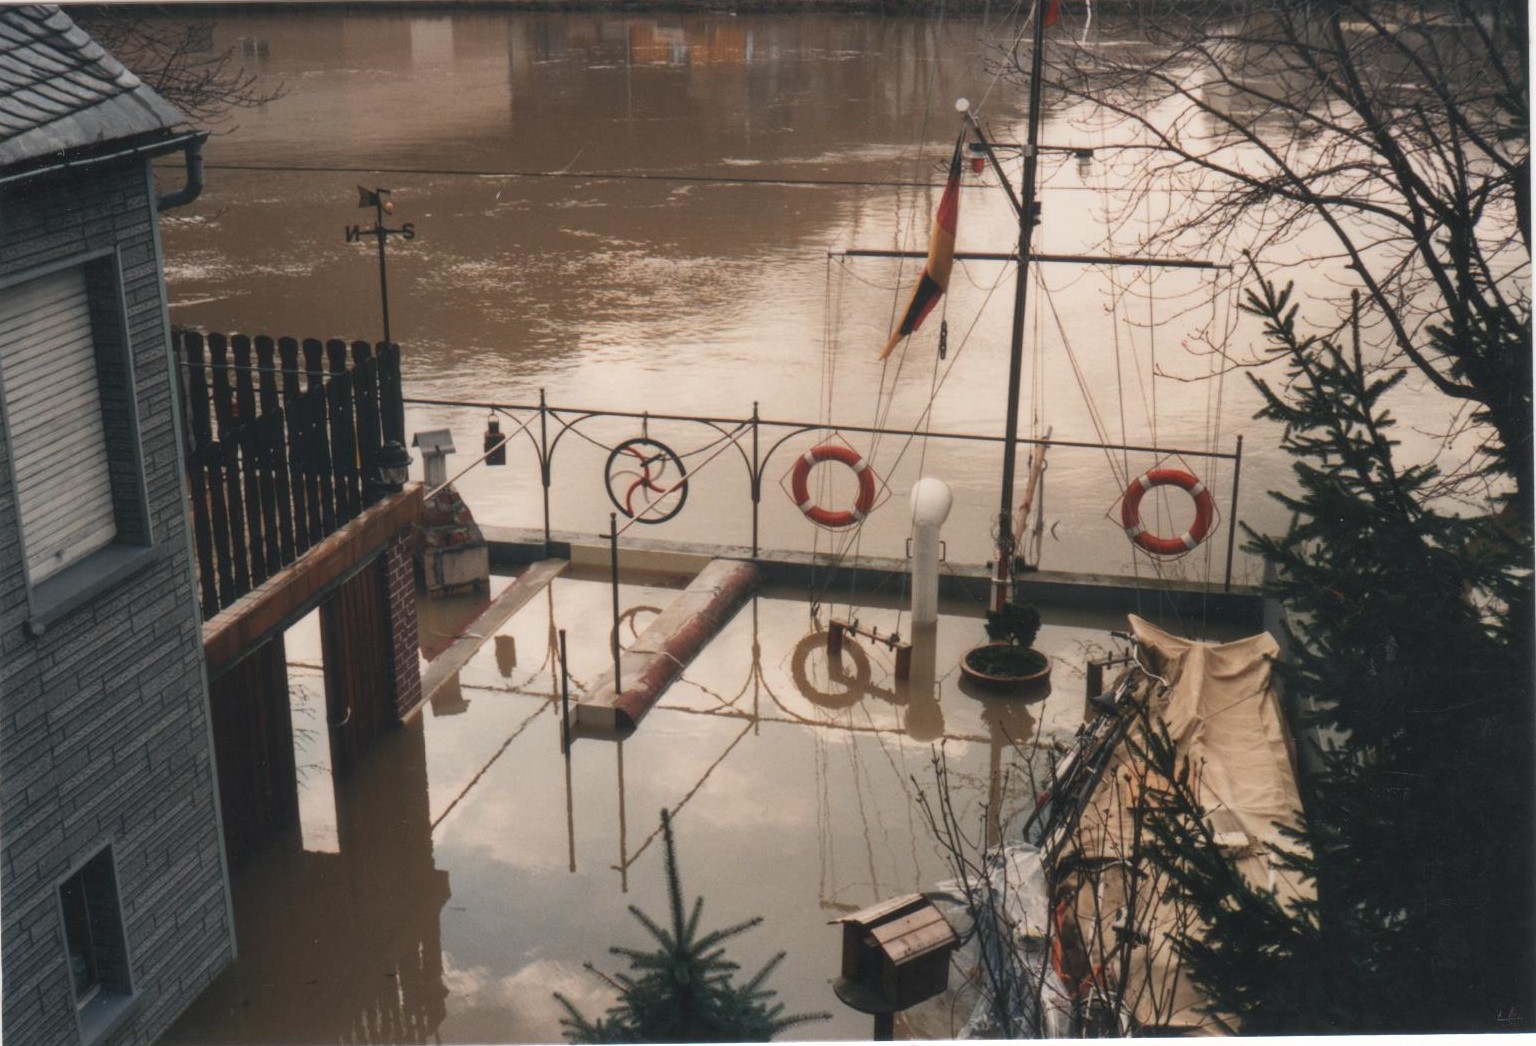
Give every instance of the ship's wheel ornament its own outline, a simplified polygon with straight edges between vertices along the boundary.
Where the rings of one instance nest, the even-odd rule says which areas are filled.
[[[662,523],[676,516],[685,505],[688,489],[686,471],[678,455],[664,444],[646,437],[623,441],[610,452],[605,467],[605,479],[608,496],[617,509],[626,517],[645,524]]]

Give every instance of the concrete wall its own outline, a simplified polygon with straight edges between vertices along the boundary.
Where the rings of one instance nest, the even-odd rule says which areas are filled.
[[[111,844],[137,1008],[105,1042],[152,1042],[232,957],[234,945],[220,835],[199,622],[185,511],[158,246],[147,172],[143,161],[79,173],[40,186],[27,182],[0,189],[0,280],[102,249],[120,248],[124,312],[134,374],[151,548],[129,576],[87,593],[79,605],[32,635],[19,541],[20,529],[4,439],[0,434],[0,888],[3,917],[3,1024],[6,1041],[41,1045],[80,1042],[56,895],[59,883],[104,846]]]

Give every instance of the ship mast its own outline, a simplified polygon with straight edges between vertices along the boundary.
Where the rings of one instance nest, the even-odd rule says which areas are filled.
[[[1014,309],[1010,345],[1009,372],[1000,504],[996,525],[997,535],[991,604],[998,611],[1011,598],[1016,553],[1013,523],[1014,476],[1016,465],[1023,341],[1033,229],[1037,219],[1038,163],[1042,100],[1043,43],[1049,0],[1038,0],[1033,30],[1026,141],[1023,147],[1024,166],[1020,194],[1016,197],[991,145],[963,99],[957,106],[972,128],[1013,204],[1019,223]]]

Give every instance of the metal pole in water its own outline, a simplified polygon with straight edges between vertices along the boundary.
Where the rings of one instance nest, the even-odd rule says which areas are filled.
[[[562,721],[561,725],[562,753],[569,760],[571,744],[569,709],[569,680],[567,662],[566,629],[560,629],[558,633],[561,685],[561,707]]]
[[[750,482],[750,489],[752,501],[752,559],[756,559],[759,552],[759,506],[761,495],[761,480],[759,462],[759,402],[754,400],[752,412],[752,460]]]
[[[386,246],[387,231],[383,225],[384,211],[383,190],[375,190],[375,200],[376,216],[375,231],[377,239],[384,341],[392,342],[389,318],[389,308],[387,287]]]
[[[541,478],[544,533],[544,557],[549,558],[551,554],[551,538],[550,489],[552,480],[547,425],[547,417],[545,389],[539,388],[539,407],[540,437],[539,458]]]
[[[616,697],[621,691],[620,682],[620,643],[619,639],[620,619],[618,556],[618,533],[616,512],[610,512],[611,535],[610,560],[612,586],[613,627],[611,637],[611,646],[614,665],[614,693]]]
[[[1240,482],[1243,439],[1242,433],[1236,436],[1236,446],[1234,456],[1232,493],[1229,514],[1229,527],[1223,591],[1231,591],[1232,568],[1237,524],[1239,486]]]

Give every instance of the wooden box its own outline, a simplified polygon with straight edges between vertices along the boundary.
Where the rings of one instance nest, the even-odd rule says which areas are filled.
[[[843,924],[842,978],[871,996],[878,998],[892,1011],[906,1009],[946,990],[950,957],[959,939],[937,908],[919,893],[889,900],[838,920]]]

